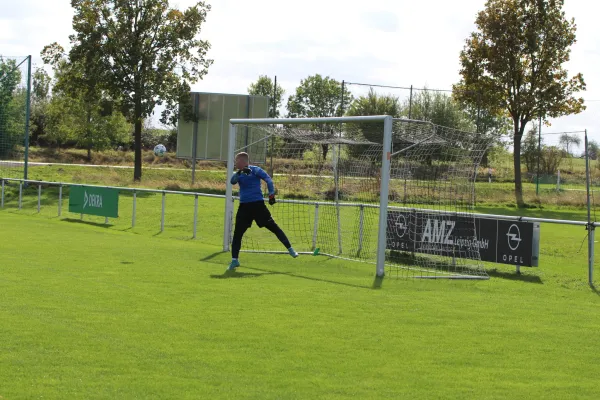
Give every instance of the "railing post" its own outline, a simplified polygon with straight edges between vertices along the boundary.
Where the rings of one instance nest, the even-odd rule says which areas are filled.
[[[62,183],[59,187],[59,192],[58,209],[58,215],[60,218],[62,211],[62,197],[63,191],[63,187]]]
[[[162,192],[162,202],[161,221],[161,232],[163,232],[164,231],[165,217],[166,197],[166,193],[164,192]]]
[[[38,197],[37,212],[40,213],[41,209],[41,188],[42,190],[41,184],[38,184]]]
[[[18,209],[21,210],[22,208],[22,195],[23,183],[21,180],[19,183],[19,194]]]
[[[193,233],[193,239],[196,239],[197,234],[197,230],[198,210],[198,196],[196,193],[195,197],[194,214]]]
[[[591,187],[591,175],[589,164],[589,154],[587,129],[586,128],[584,137],[585,153],[586,177],[586,188],[587,218],[588,240],[588,281],[590,286],[594,287],[594,251],[595,231],[595,227],[591,217],[591,199],[590,195]]]
[[[132,228],[136,227],[135,226],[136,220],[136,207],[137,197],[137,193],[134,189],[133,194],[133,200],[132,219]]]
[[[2,179],[1,184],[1,193],[0,208],[4,208],[4,197],[5,187],[5,183],[4,179]]]

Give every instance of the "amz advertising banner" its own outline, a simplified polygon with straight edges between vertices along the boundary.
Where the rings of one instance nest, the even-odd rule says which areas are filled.
[[[455,214],[444,214],[432,212],[410,211],[389,211],[388,213],[387,234],[387,250],[393,250],[424,254],[433,254],[451,257],[458,256],[465,258],[477,259],[477,248],[481,261],[503,264],[531,267],[537,267],[539,259],[539,247],[540,223],[513,221],[476,216],[466,216]]]

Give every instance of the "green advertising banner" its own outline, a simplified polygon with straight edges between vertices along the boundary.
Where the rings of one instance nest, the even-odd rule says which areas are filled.
[[[69,201],[69,212],[116,218],[118,218],[119,191],[116,189],[112,189],[96,187],[75,186],[70,188]]]

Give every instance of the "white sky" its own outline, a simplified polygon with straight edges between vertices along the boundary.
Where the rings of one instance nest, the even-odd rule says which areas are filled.
[[[354,0],[306,0],[294,3],[280,0],[208,0],[212,7],[201,35],[212,44],[208,57],[215,60],[204,80],[192,87],[197,91],[246,94],[248,85],[261,74],[276,76],[288,95],[293,93],[300,80],[316,73],[340,80],[399,86],[409,86],[448,89],[459,79],[459,53],[468,34],[473,30],[476,13],[484,7],[485,0],[410,0],[371,0],[367,2]],[[14,56],[33,55],[35,64],[41,65],[40,52],[44,46],[56,41],[68,48],[72,13],[69,0],[0,0],[0,54]],[[573,46],[571,60],[567,66],[570,74],[582,72],[587,84],[587,91],[581,95],[588,101],[588,109],[581,114],[552,120],[552,126],[543,130],[550,132],[582,130],[587,128],[591,138],[600,141],[600,33],[597,20],[600,10],[600,3],[587,0],[566,0],[565,9],[568,18],[576,18],[578,42]],[[193,4],[194,0],[171,0],[171,4],[183,8]],[[349,86],[354,95],[364,93],[367,89]],[[384,90],[402,97],[409,92]],[[552,143],[556,138],[548,136],[547,142]]]

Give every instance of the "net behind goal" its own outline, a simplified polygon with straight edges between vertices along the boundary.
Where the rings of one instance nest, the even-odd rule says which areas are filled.
[[[384,116],[338,118],[231,120],[228,157],[229,175],[233,174],[233,157],[241,151],[249,154],[251,164],[260,166],[272,176],[277,192],[277,203],[269,208],[276,222],[287,235],[297,252],[309,255],[316,254],[375,264],[377,274],[410,277],[487,278],[480,260],[476,237],[475,219],[472,213],[474,181],[478,164],[489,143],[489,139],[471,133],[461,132],[424,122],[396,119]],[[271,232],[253,225],[243,238],[242,252],[287,252]],[[224,239],[224,250],[229,251],[238,202],[237,191],[228,181]],[[263,187],[266,199],[266,183]]]

